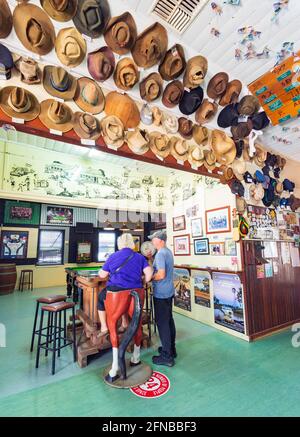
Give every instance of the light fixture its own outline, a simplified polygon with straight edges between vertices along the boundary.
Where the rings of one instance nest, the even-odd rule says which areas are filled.
[[[143,232],[144,230],[143,225],[142,227],[142,223],[139,219],[137,226],[134,230],[134,232]]]
[[[106,220],[105,224],[104,222],[104,228],[102,229],[109,231],[115,230],[115,229],[112,225],[110,221]]]
[[[122,227],[119,229],[124,232],[129,231],[130,231],[130,230],[126,224],[127,223],[123,222]]]

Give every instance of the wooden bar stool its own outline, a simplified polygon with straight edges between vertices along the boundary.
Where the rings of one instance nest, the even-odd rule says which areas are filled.
[[[21,273],[19,283],[19,291],[24,291],[24,285],[26,285],[28,290],[33,290],[33,270],[25,269],[26,270],[22,270]],[[28,279],[26,282],[26,275],[28,275]]]
[[[50,350],[52,353],[52,375],[55,375],[55,368],[56,352],[59,358],[60,356],[60,350],[72,344],[74,363],[77,359],[76,340],[75,313],[75,303],[71,302],[58,302],[52,304],[41,306],[41,313],[38,337],[38,343],[36,361],[36,369],[39,365],[40,350],[44,348],[46,356]],[[66,311],[72,308],[72,339],[68,339],[66,335]],[[53,317],[48,317],[48,323],[46,327],[46,334],[43,333],[44,329],[43,325],[44,313],[46,312],[51,313]],[[62,326],[62,313],[64,318],[64,326]],[[42,342],[42,337],[45,337],[45,342]]]
[[[32,352],[33,351],[35,335],[38,335],[39,331],[40,330],[36,329],[37,322],[39,309],[39,305],[42,304],[50,304],[60,302],[65,302],[67,298],[67,296],[63,295],[50,295],[45,297],[41,297],[36,300],[36,308],[34,321],[32,335],[30,351]],[[49,318],[51,317],[51,313],[48,314]],[[50,325],[50,321],[49,319],[48,325]]]

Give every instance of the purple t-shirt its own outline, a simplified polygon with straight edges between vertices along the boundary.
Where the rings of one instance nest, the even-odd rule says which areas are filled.
[[[146,259],[140,254],[135,252],[131,249],[125,248],[116,252],[109,256],[109,257],[103,266],[101,270],[111,273],[118,269],[132,253],[133,256],[120,271],[112,275],[111,276],[107,284],[107,287],[112,286],[126,289],[143,288],[142,280],[143,270],[148,267],[148,263]]]

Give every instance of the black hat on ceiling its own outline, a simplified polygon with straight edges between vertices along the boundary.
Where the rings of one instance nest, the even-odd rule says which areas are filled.
[[[203,90],[200,86],[195,88],[190,91],[184,91],[182,98],[179,104],[179,108],[182,113],[186,115],[190,115],[194,113],[200,106],[203,100],[203,96],[204,94]]]
[[[274,167],[277,163],[277,155],[273,154],[272,154],[268,152],[267,154],[267,158],[265,162],[267,166],[272,167]]]
[[[266,165],[266,167],[265,165],[262,169],[262,173],[266,176],[269,176],[270,171],[270,167]]]
[[[235,126],[238,124],[239,114],[237,110],[237,104],[230,104],[225,107],[220,113],[218,117],[217,123],[219,127],[223,128],[227,128],[231,126]]]
[[[270,121],[265,112],[265,111],[255,114],[251,119],[253,125],[253,129],[257,130],[261,130],[266,128],[270,123]]]
[[[279,179],[280,178],[280,174],[281,170],[279,167],[275,167],[277,168],[274,168],[273,173],[275,178]]]
[[[245,191],[245,189],[243,185],[239,180],[235,179],[231,180],[233,181],[230,181],[229,185],[232,193],[240,197],[244,197]]]
[[[244,146],[244,140],[240,139],[236,140],[234,140],[236,148],[236,157],[237,159],[241,158],[243,152]]]

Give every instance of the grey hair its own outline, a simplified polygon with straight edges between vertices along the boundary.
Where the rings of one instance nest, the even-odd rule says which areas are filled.
[[[135,247],[135,245],[132,234],[128,233],[123,233],[122,235],[118,237],[117,241],[118,249],[120,250],[124,248],[129,248],[133,250]]]

